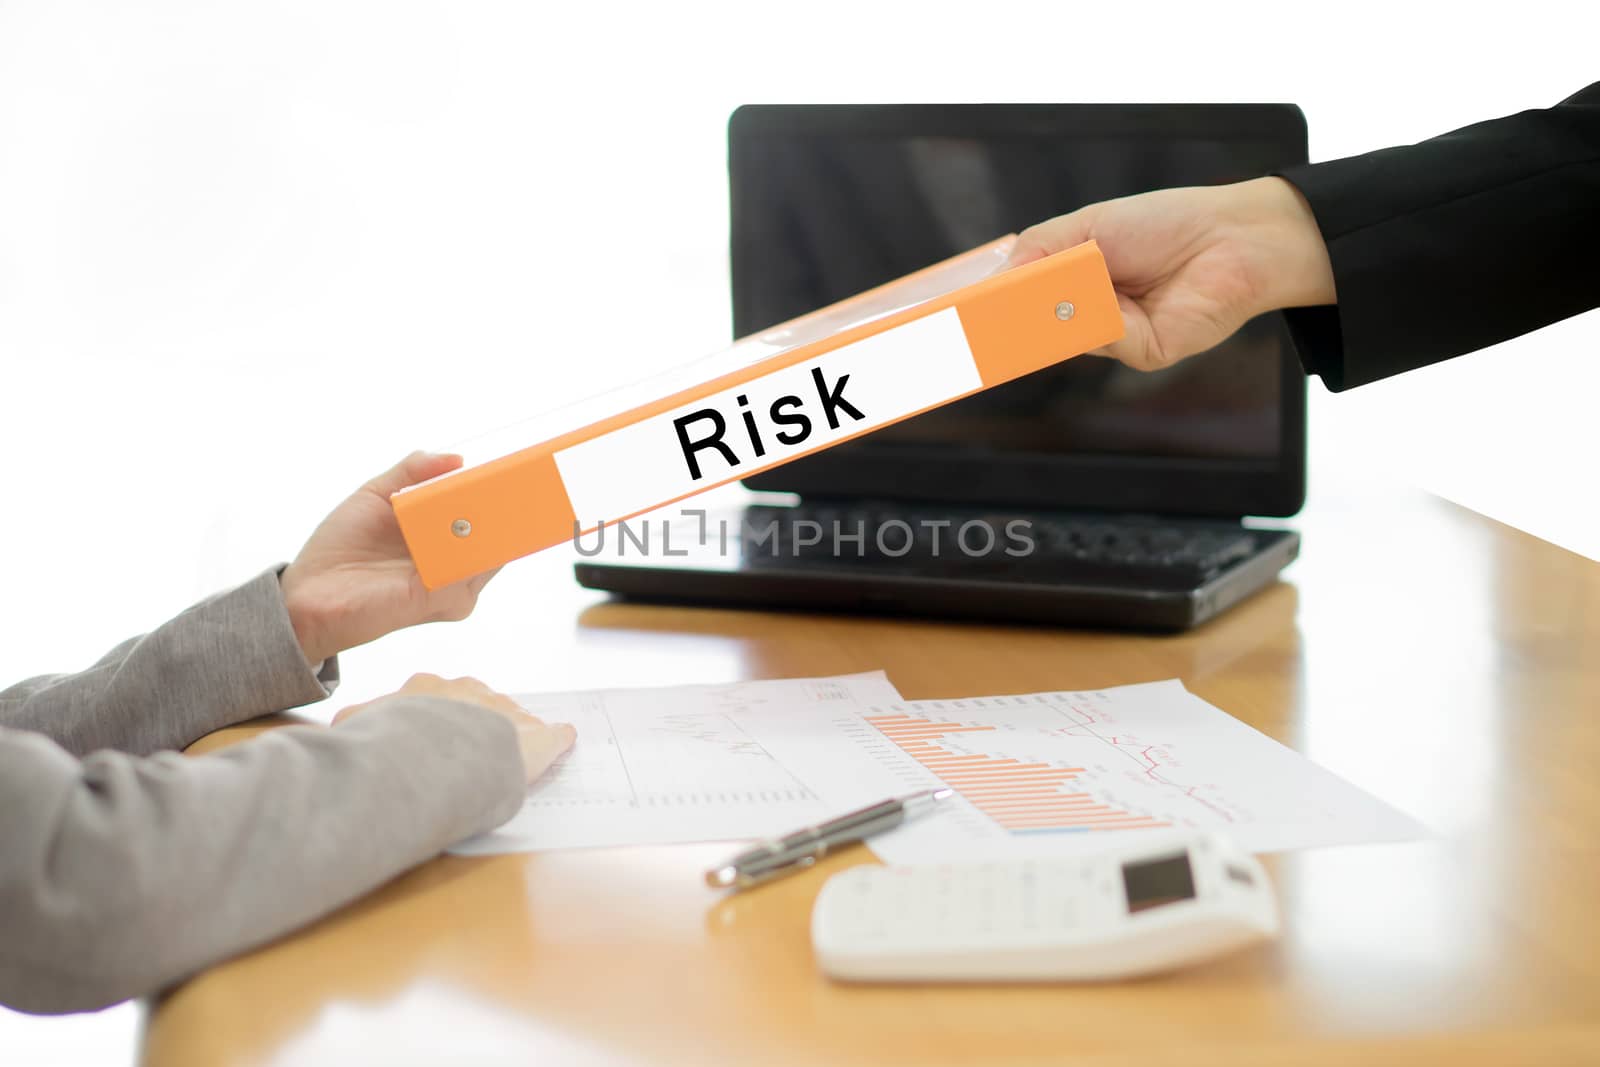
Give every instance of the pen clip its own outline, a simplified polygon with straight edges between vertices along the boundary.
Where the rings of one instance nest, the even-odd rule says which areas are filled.
[[[813,852],[800,855],[785,863],[761,869],[752,874],[741,870],[737,875],[733,887],[741,889],[748,888],[814,866],[822,854]]]

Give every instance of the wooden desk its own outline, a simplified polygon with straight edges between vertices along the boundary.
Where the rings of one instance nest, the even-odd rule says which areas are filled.
[[[434,861],[307,931],[198,977],[150,1009],[143,1056],[154,1067],[247,1064],[854,1064],[1514,1062],[1600,1063],[1600,566],[1421,493],[1362,485],[1316,498],[1301,519],[1306,554],[1281,584],[1195,634],[1165,638],[924,622],[772,615],[604,604],[572,586],[564,562],[536,559],[507,571],[471,638],[488,652],[436,628],[420,646],[471,670],[475,656],[546,663],[543,688],[829,674],[882,667],[909,698],[1092,687],[1177,676],[1203,697],[1427,822],[1439,835],[1430,841],[1273,856],[1287,930],[1279,943],[1170,978],[1101,987],[842,988],[814,969],[807,939],[809,905],[828,874],[871,858],[857,849],[808,874],[726,900],[701,887],[699,872],[727,846],[622,849]]]

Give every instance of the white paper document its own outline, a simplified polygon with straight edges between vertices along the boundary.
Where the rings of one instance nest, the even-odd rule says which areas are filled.
[[[573,748],[531,788],[521,811],[499,829],[457,845],[453,853],[476,854],[582,847],[657,844],[744,838],[778,834],[833,815],[830,804],[757,742],[747,728],[754,720],[800,718],[827,735],[835,731],[829,724],[837,713],[853,719],[862,708],[896,702],[901,698],[882,672],[849,676],[650,689],[623,689],[516,696],[522,707],[547,721],[572,722],[578,735]]]
[[[519,703],[544,719],[574,723],[578,742],[529,792],[522,810],[501,828],[453,848],[463,854],[740,839],[781,834],[884,798],[947,784],[957,792],[938,812],[868,842],[881,858],[898,864],[979,861],[1091,848],[1109,832],[1215,830],[1255,852],[1416,838],[1427,831],[1408,817],[1169,681],[1092,691],[904,702],[882,672],[844,677],[518,696]]]
[[[807,715],[766,716],[747,723],[750,737],[836,810],[943,783],[957,791],[940,811],[868,842],[889,863],[932,863],[989,860],[1095,847],[1109,832],[1220,830],[1251,852],[1408,839],[1428,833],[1419,823],[1191,694],[1176,680],[1101,690],[859,706],[814,706]]]

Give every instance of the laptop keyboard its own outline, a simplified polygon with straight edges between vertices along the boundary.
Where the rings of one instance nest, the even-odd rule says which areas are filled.
[[[1127,588],[1192,589],[1255,554],[1273,533],[1218,522],[1017,513],[909,509],[897,506],[817,503],[788,507],[753,507],[747,510],[744,553],[746,566],[811,566],[852,569],[868,567],[888,572],[946,578]]]

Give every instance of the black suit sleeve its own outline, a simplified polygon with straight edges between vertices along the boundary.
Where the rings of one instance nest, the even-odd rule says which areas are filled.
[[[1476,124],[1421,143],[1279,172],[1308,200],[1329,250],[1338,305],[1291,310],[1287,317],[1308,372],[1320,375],[1329,390],[1342,390],[1482,348],[1600,306],[1600,82],[1555,106]]]

